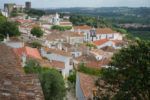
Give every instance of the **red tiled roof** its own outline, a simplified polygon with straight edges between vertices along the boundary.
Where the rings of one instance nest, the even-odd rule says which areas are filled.
[[[80,73],[78,72],[79,77],[80,81],[80,86],[85,97],[90,99],[92,97],[93,89],[94,87],[95,89],[95,77],[82,73]]]
[[[99,68],[101,68],[102,62],[100,61],[90,61],[92,62],[88,62],[84,65],[91,68],[101,69]]]
[[[101,45],[109,41],[108,39],[100,39],[102,40],[93,41],[93,44],[97,46]]]
[[[115,49],[111,46],[107,46],[102,48],[101,49],[107,52],[115,52],[117,50]]]
[[[33,23],[34,24],[24,25],[20,25],[20,28],[26,28],[30,29],[34,27],[39,27],[39,24]]]
[[[25,46],[27,47],[19,48],[15,49],[17,48],[14,49],[15,52],[19,57],[22,56],[23,52],[24,53],[29,57],[37,59],[42,59],[42,58],[38,50],[39,49],[29,47]]]
[[[118,44],[122,44],[125,43],[121,40],[111,40],[113,43]]]
[[[17,21],[16,19],[16,22],[23,23],[31,23],[33,21],[31,20],[18,19]]]
[[[74,26],[75,31],[76,30],[79,29],[84,30],[88,30],[92,29],[92,27],[85,25],[81,25],[83,26]]]
[[[3,44],[0,44],[0,74],[3,69],[3,72],[9,70],[10,75],[12,73],[17,73],[15,74],[19,73],[23,73],[23,69],[19,68],[21,67],[21,62],[19,58],[20,57],[17,57],[15,53],[14,54],[13,49]]]
[[[105,59],[100,60],[102,61],[90,61],[86,63],[85,62],[85,66],[90,67],[88,68],[92,68],[101,69],[103,66],[108,65],[111,59],[109,58]]]
[[[51,62],[50,60],[50,65],[55,68],[58,69],[64,69],[65,67],[65,63],[60,61],[52,60]]]
[[[64,33],[65,37],[67,36],[72,37],[81,37],[85,36],[81,33],[75,32],[69,32],[71,31],[67,32]]]
[[[72,25],[72,23],[68,21],[64,22],[60,22],[60,25]]]
[[[117,33],[114,31],[110,28],[98,28],[97,30],[96,28],[96,33],[99,34],[108,34]]]
[[[28,55],[35,58],[40,59],[42,59],[40,54],[38,50],[39,49],[34,48],[26,47],[25,48],[27,55]]]
[[[62,50],[50,48],[46,48],[44,49],[48,52],[46,53],[53,53],[64,56],[69,57],[71,57],[71,53],[69,52],[67,52]]]
[[[30,75],[32,74],[26,75],[24,72],[22,67],[21,66],[21,62],[17,56],[14,52],[13,49],[3,44],[0,44],[0,100],[44,100],[44,96],[42,90],[40,82],[37,75]]]
[[[52,60],[51,61],[45,60],[39,60],[40,64],[42,65],[40,66],[53,68],[60,69],[64,69],[65,67],[65,63],[60,61]]]

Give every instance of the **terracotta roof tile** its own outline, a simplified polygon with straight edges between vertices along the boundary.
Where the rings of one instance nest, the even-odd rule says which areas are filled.
[[[100,28],[96,29],[96,34],[108,34],[117,33],[114,31],[110,28]]]
[[[109,59],[103,59],[100,61],[90,61],[85,63],[85,66],[91,68],[101,69],[103,66],[108,65],[111,59],[107,58]]]
[[[78,72],[79,77],[80,81],[80,86],[85,97],[91,99],[89,98],[93,98],[92,97],[93,90],[95,86],[95,79],[97,78],[83,73],[80,73]]]
[[[85,25],[81,25],[83,26],[74,26],[75,31],[76,30],[80,29],[81,30],[88,30],[92,29],[92,27]]]
[[[71,57],[72,56],[70,52],[67,52],[62,50],[50,48],[46,48],[44,49],[48,52],[46,53],[53,53],[64,56]]]
[[[100,39],[102,40],[93,41],[93,44],[97,46],[101,45],[109,41],[108,39]]]
[[[66,32],[62,35],[65,35],[66,38],[66,36],[73,37],[81,37],[85,36],[81,33],[76,32],[72,32],[68,31],[70,32]]]
[[[47,35],[46,34],[46,39],[52,41],[58,39],[63,39],[63,38],[62,34],[63,36],[62,32],[61,32],[54,30],[50,32],[52,33]]]
[[[20,62],[21,62],[18,57],[11,48],[3,44],[0,44],[0,99],[3,100],[44,100],[44,96],[42,90],[41,85],[37,76],[38,75],[26,75],[24,72]]]
[[[25,46],[27,47],[19,48],[15,48],[14,50],[15,52],[19,57],[22,56],[23,52],[24,53],[29,57],[37,59],[42,59],[42,58],[37,48],[33,48],[29,47]]]
[[[16,19],[16,22],[23,23],[31,23],[33,21],[31,20],[18,19],[17,21]]]
[[[0,44],[0,65],[3,66],[3,70],[7,70],[5,71],[9,70],[9,73],[15,73],[13,72],[18,73],[22,73],[23,71],[24,70],[20,68],[21,64],[21,61],[20,60],[13,51],[14,50],[9,47],[3,44]],[[2,70],[1,67],[0,69]]]
[[[115,49],[114,48],[110,46],[108,46],[101,48],[101,49],[107,52],[115,52],[117,50]]]
[[[52,60],[51,61],[45,60],[41,60],[39,61],[41,65],[41,66],[46,67],[54,68],[59,69],[64,69],[65,67],[65,63],[60,61]]]
[[[90,51],[90,53],[96,56],[96,55],[100,55],[104,57],[105,58],[111,58],[113,55],[113,53],[108,52],[101,49],[94,49]]]
[[[68,26],[66,25],[71,26],[72,24],[72,23],[68,21],[63,21],[65,22],[60,22],[60,25],[65,25]]]

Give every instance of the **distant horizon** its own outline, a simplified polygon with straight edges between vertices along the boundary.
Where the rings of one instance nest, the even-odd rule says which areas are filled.
[[[136,0],[111,0],[113,1],[107,0],[81,0],[83,1],[79,0],[57,0],[57,1],[55,0],[0,0],[0,7],[2,10],[4,3],[14,3],[20,5],[25,5],[25,3],[26,1],[30,1],[32,4],[32,8],[44,9],[48,9],[63,8],[81,8],[79,7],[84,8],[93,8],[110,7],[130,7],[134,8],[145,7],[150,7],[150,1],[148,0],[140,0],[142,1]]]
[[[44,8],[40,7],[42,8],[34,7],[31,8],[33,9],[63,9],[76,8],[90,8],[88,9],[92,8],[90,9],[103,8],[150,8],[150,7],[141,6],[139,7],[135,7],[121,6],[113,6],[111,7],[54,7]],[[0,9],[3,9],[3,7],[1,8],[0,6]]]
[[[141,7],[143,6],[139,7],[128,7],[126,6],[122,7],[124,6],[118,7],[120,6],[116,7],[118,6],[113,6],[111,7],[57,7],[45,8],[32,8],[35,9],[61,9],[74,8],[94,8],[92,9],[97,8],[150,8],[150,7]]]

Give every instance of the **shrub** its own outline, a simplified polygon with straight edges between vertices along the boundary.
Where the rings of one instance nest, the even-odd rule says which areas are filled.
[[[86,67],[82,62],[79,66],[78,71],[91,75],[100,76],[101,74],[101,70],[93,68]]]
[[[54,27],[53,25],[51,29],[53,30],[57,30],[62,31],[71,30],[73,28],[70,26],[62,26],[54,25]]]

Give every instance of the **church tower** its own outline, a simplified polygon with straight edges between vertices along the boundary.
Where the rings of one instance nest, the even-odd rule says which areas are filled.
[[[53,19],[52,23],[55,25],[60,25],[60,20],[59,15],[60,14],[56,13]]]

